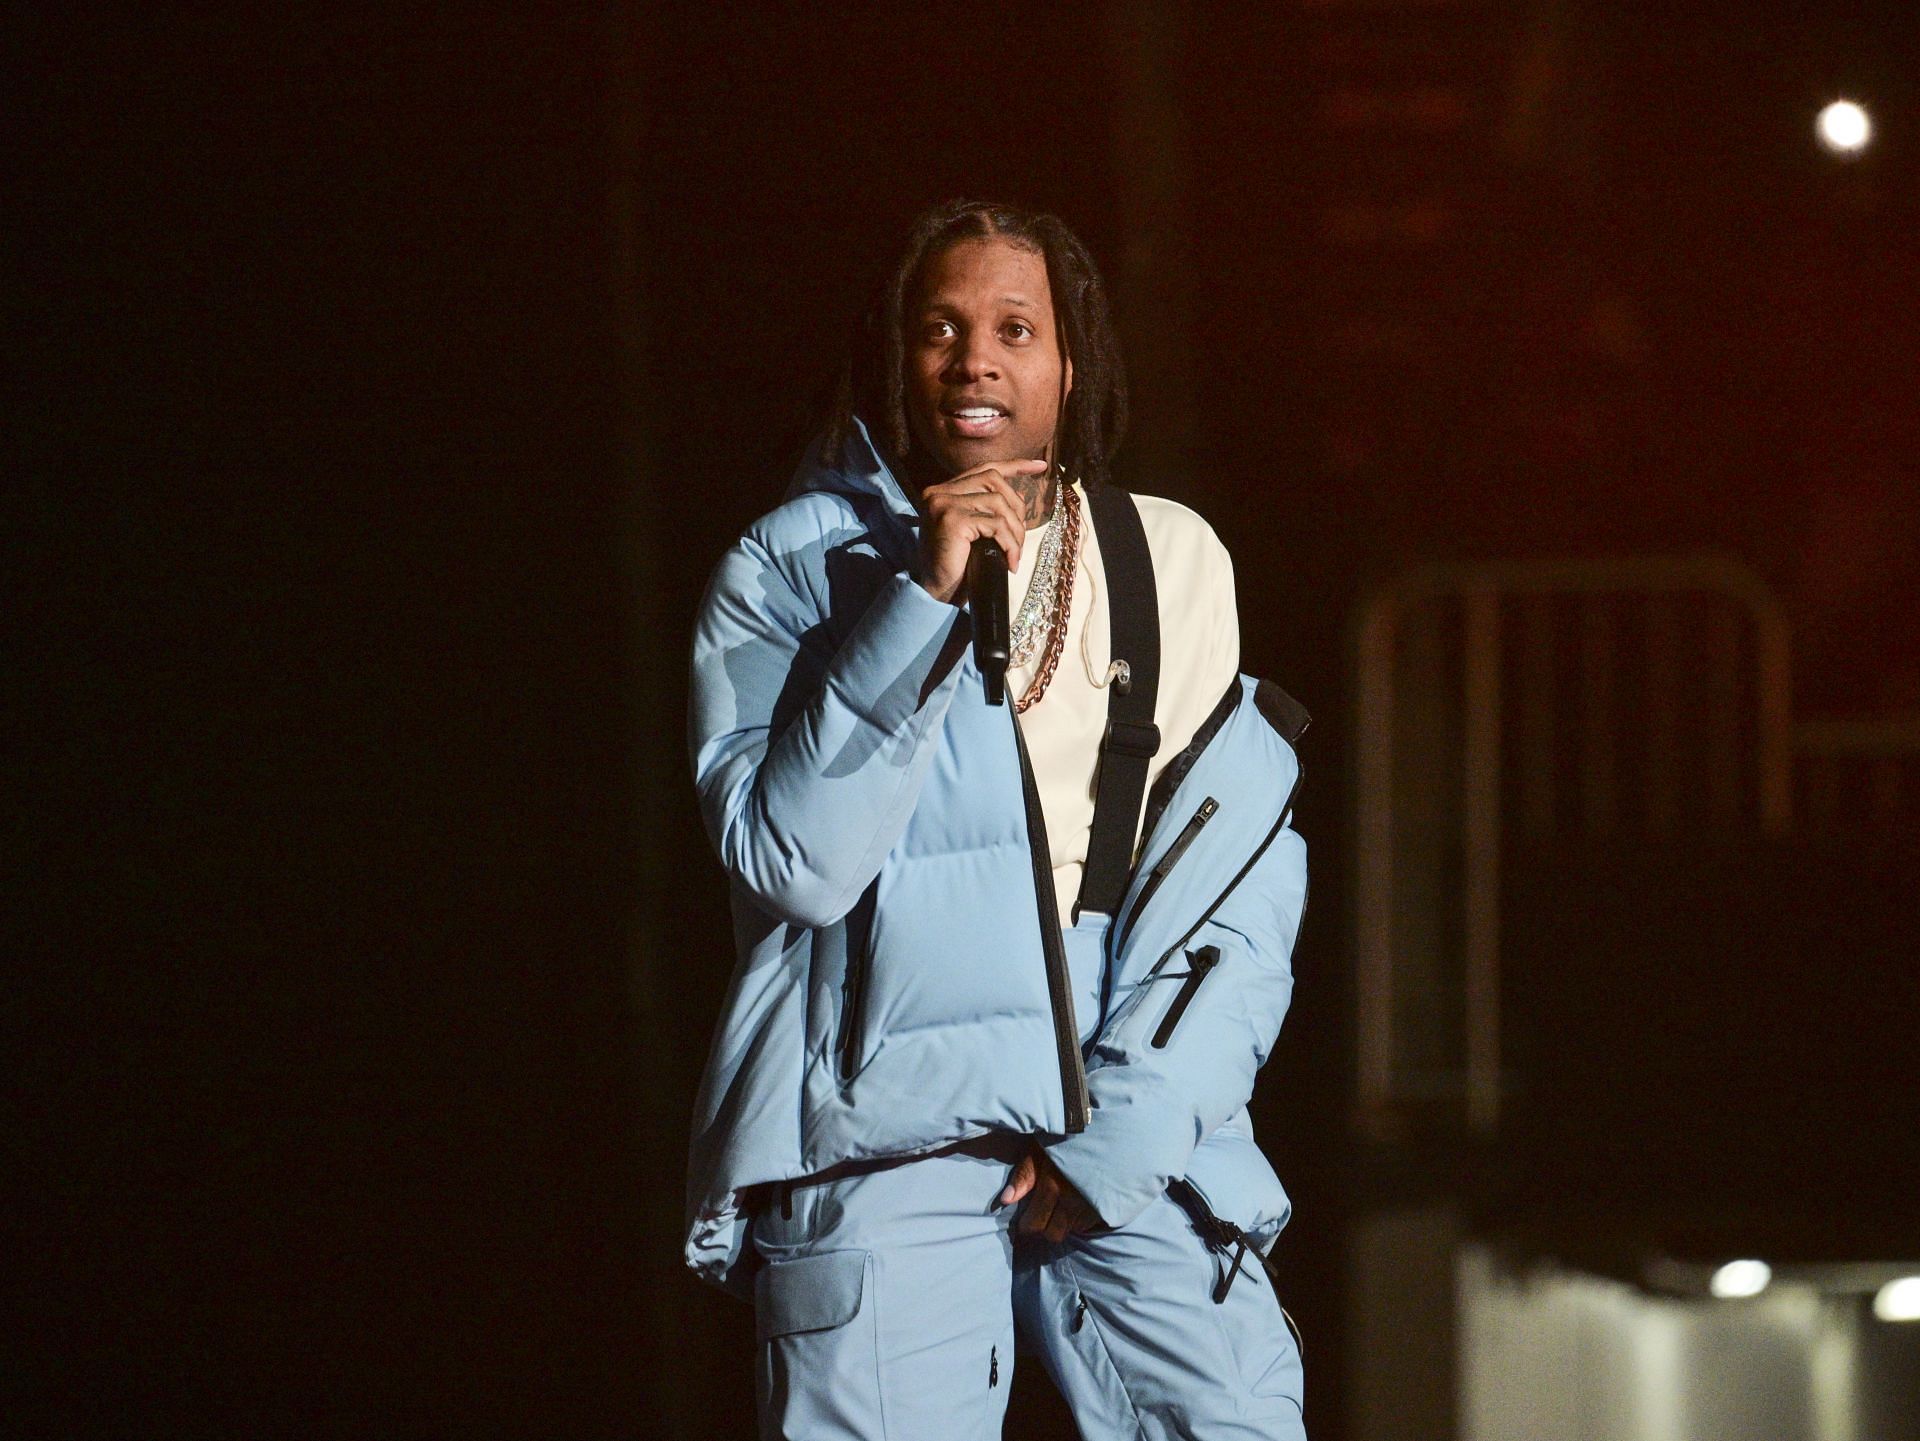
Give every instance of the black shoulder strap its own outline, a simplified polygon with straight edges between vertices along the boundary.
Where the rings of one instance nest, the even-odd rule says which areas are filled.
[[[1108,722],[1102,743],[1088,856],[1074,917],[1085,909],[1112,915],[1118,910],[1130,870],[1150,762],[1159,749],[1160,737],[1154,718],[1160,668],[1159,610],[1151,556],[1136,505],[1129,494],[1106,484],[1093,484],[1085,488],[1103,566],[1116,673],[1110,685]]]

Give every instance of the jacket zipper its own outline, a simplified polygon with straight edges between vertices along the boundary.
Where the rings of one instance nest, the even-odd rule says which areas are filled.
[[[1212,742],[1238,705],[1243,693],[1237,674],[1186,748],[1171,758],[1149,791],[1141,832],[1142,836],[1151,836],[1180,783]]]
[[[857,1049],[863,1017],[861,1013],[865,998],[865,972],[864,956],[850,954],[848,958],[848,971],[840,1048],[842,1081],[851,1080],[856,1073],[858,1058]]]
[[[1172,844],[1150,873],[1128,918],[1124,929],[1115,945],[1116,950],[1124,944],[1135,923],[1155,893],[1196,838],[1199,832],[1219,810],[1219,802],[1209,795],[1185,825]]]
[[[1007,711],[1014,730],[1019,759],[1037,906],[1063,1093],[1066,1131],[1071,1134],[1085,1130],[1091,1106],[1074,1013],[1070,976],[1063,943],[1045,824],[1030,758],[1011,705]]]
[[[873,920],[869,903],[870,897],[865,897],[852,914],[861,918],[858,926],[849,926],[846,937],[848,942],[843,997],[842,1023],[838,1043],[841,1080],[850,1081],[857,1075],[861,1061],[860,1048],[865,1024],[864,1013],[869,987]]]
[[[1207,975],[1219,962],[1219,947],[1208,946],[1187,954],[1190,968],[1172,1002],[1150,1040],[1151,1047],[1157,1049],[1164,1048]]]

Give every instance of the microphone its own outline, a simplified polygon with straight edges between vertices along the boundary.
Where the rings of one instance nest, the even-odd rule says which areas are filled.
[[[986,702],[991,706],[1005,704],[1005,674],[1010,655],[1009,585],[1006,555],[996,540],[983,536],[972,542],[969,572],[969,599],[974,631],[974,657],[983,678]]]

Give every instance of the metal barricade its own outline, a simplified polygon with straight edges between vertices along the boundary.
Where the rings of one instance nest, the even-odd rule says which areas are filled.
[[[1809,826],[1822,831],[1886,832],[1898,829],[1912,830],[1920,819],[1920,715],[1909,714],[1861,719],[1802,720],[1794,726],[1794,749],[1796,754],[1795,815]]]
[[[1501,866],[1517,845],[1571,836],[1632,838],[1740,829],[1775,835],[1787,830],[1794,798],[1788,626],[1778,602],[1750,570],[1718,556],[1618,560],[1441,565],[1418,569],[1372,595],[1359,612],[1353,640],[1357,665],[1354,935],[1358,980],[1358,1100],[1361,1129],[1382,1141],[1430,1127],[1491,1135],[1501,1109]]]

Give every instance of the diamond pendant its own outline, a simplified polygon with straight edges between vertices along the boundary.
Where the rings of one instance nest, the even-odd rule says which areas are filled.
[[[1042,542],[1041,552],[1020,609],[1011,628],[1009,664],[1017,666],[1030,663],[1050,629],[1055,607],[1060,546],[1060,525],[1050,526]]]

